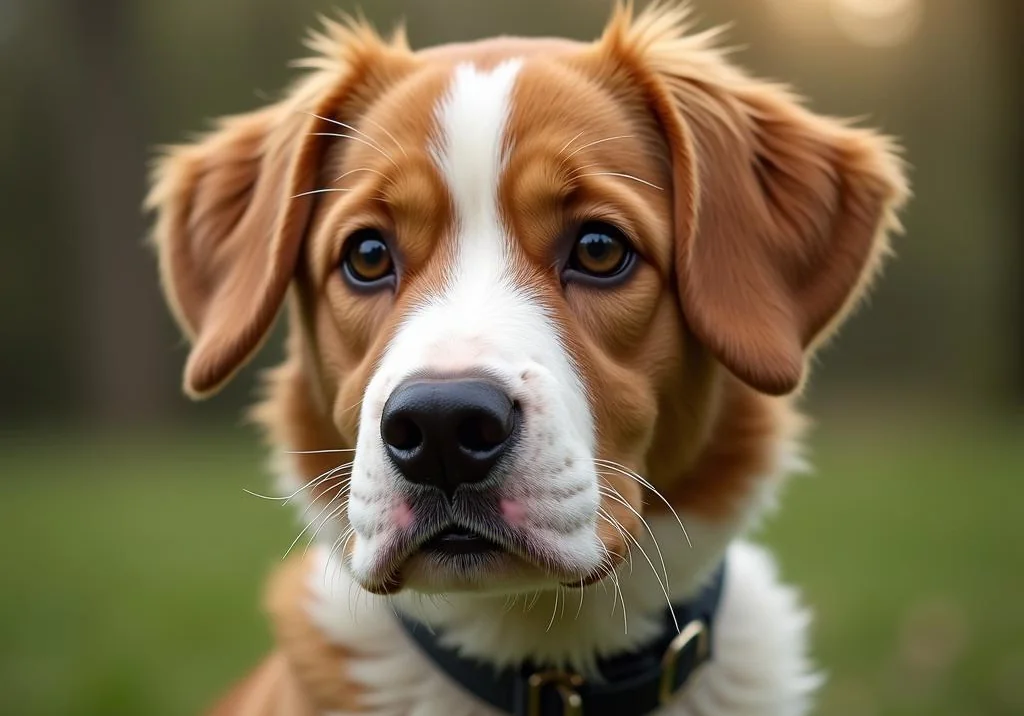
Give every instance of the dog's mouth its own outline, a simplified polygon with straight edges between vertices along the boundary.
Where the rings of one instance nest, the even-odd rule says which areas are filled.
[[[447,556],[484,555],[507,551],[496,542],[472,530],[461,527],[451,526],[428,540],[418,548],[418,552],[427,555]]]

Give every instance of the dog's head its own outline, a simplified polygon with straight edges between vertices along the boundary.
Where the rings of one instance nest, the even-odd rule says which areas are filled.
[[[349,569],[367,589],[387,593],[407,584],[420,590],[586,583],[607,574],[642,528],[645,489],[670,491],[699,457],[715,415],[730,408],[722,387],[726,382],[754,395],[784,395],[800,387],[809,355],[855,302],[875,270],[905,188],[899,165],[884,138],[807,112],[784,89],[751,79],[727,63],[708,35],[685,36],[680,11],[657,10],[634,18],[622,9],[593,45],[557,40],[495,40],[412,53],[401,38],[386,42],[360,24],[331,24],[312,41],[318,53],[309,74],[277,104],[225,121],[207,138],[170,152],[158,165],[150,203],[160,214],[155,234],[169,304],[192,342],[184,388],[193,397],[214,393],[258,349],[291,287],[292,358],[314,417],[302,416],[322,443],[287,448],[354,448],[348,509],[336,521],[352,528],[344,550]]]

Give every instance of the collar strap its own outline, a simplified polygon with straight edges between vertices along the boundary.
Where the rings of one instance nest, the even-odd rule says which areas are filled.
[[[493,666],[460,654],[457,650],[440,644],[438,637],[422,624],[399,614],[399,620],[405,632],[427,657],[453,681],[478,699],[511,716],[639,716],[650,713],[669,701],[683,688],[697,668],[710,659],[716,615],[723,590],[725,566],[723,561],[710,580],[692,600],[671,606],[681,629],[677,632],[671,611],[666,610],[661,634],[651,642],[634,651],[599,660],[598,669],[602,679],[591,682],[572,672],[541,667],[528,663],[519,668],[496,670]]]

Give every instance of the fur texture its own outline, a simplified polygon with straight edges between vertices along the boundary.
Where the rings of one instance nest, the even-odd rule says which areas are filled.
[[[307,73],[276,104],[221,122],[209,135],[170,151],[156,164],[148,205],[158,213],[154,237],[169,305],[192,345],[183,381],[188,395],[205,398],[225,383],[259,348],[279,310],[288,306],[288,359],[266,380],[266,396],[254,413],[276,455],[276,471],[309,522],[316,564],[301,562],[274,576],[268,603],[279,648],[219,704],[219,716],[329,713],[484,714],[404,643],[391,610],[413,613],[465,652],[502,666],[529,658],[591,674],[597,657],[633,647],[652,635],[665,602],[691,595],[726,553],[731,557],[713,661],[664,713],[679,716],[786,716],[806,713],[816,683],[806,661],[806,616],[764,552],[739,539],[773,503],[779,481],[794,467],[801,422],[792,404],[816,347],[833,335],[876,274],[908,192],[893,143],[878,134],[808,112],[788,89],[749,77],[714,47],[716,33],[690,34],[685,9],[657,5],[638,16],[621,5],[597,42],[504,38],[412,51],[400,33],[387,41],[360,22],[329,22],[311,38]],[[437,380],[485,375],[522,411],[518,442],[486,480],[454,490],[451,497],[404,478],[386,452],[381,429],[383,406],[404,379],[425,375]],[[584,228],[609,223],[635,258],[615,281],[584,276],[573,261]],[[418,548],[447,525],[473,529],[505,547],[483,562],[444,562]],[[374,285],[359,284],[342,267],[365,232],[381,239],[391,273]]]

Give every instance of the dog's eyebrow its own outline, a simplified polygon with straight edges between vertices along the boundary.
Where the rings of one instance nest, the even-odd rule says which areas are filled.
[[[378,147],[382,151],[384,151],[383,146],[375,139],[371,136],[355,127],[346,123],[314,113],[304,111],[303,113],[316,118],[352,131],[364,137]]]
[[[343,133],[321,132],[312,132],[309,136],[324,136],[350,139],[361,143],[373,149],[389,160],[397,169],[399,166],[393,158],[376,144],[354,135]]]

